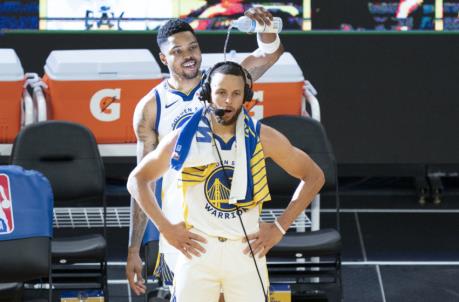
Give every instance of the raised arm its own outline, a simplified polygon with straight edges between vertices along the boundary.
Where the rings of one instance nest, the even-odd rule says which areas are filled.
[[[277,61],[284,51],[284,47],[280,41],[278,35],[273,33],[262,33],[257,35],[258,48],[248,56],[240,64],[249,71],[254,82],[258,79]],[[262,7],[255,7],[246,11],[245,15],[250,18],[255,20],[261,24],[265,23],[270,24],[273,17],[271,13]]]
[[[128,254],[126,268],[126,274],[130,285],[133,291],[138,295],[145,292],[145,287],[142,276],[142,261],[140,257],[140,249],[147,223],[147,217],[135,200],[131,196],[130,211],[130,220],[129,237]],[[156,114],[156,101],[153,89],[139,102],[135,109],[133,119],[133,126],[137,139],[137,164],[149,153],[155,149],[158,143],[157,133],[155,128]],[[151,184],[153,191],[155,188],[155,184],[153,181]]]
[[[301,181],[294,194],[291,201],[280,217],[277,220],[281,228],[286,231],[289,227],[302,211],[308,206],[324,184],[324,175],[322,171],[312,159],[305,153],[301,150],[291,145],[288,139],[278,131],[266,125],[262,125],[260,137],[265,156],[270,158],[290,175],[297,178]],[[276,224],[262,224],[260,227],[260,232],[249,236],[249,240],[256,240],[252,243],[252,247],[255,254],[259,253],[262,256],[266,255],[269,250],[282,239],[283,234]]]

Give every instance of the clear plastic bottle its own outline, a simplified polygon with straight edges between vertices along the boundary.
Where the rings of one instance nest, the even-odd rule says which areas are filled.
[[[273,17],[273,20],[271,20],[271,25],[265,25],[267,24],[262,25],[246,16],[242,16],[236,20],[232,21],[232,27],[235,27],[239,29],[239,31],[246,32],[255,33],[277,33],[281,32],[283,23],[281,17]]]

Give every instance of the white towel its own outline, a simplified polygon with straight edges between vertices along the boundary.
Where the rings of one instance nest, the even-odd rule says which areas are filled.
[[[244,114],[241,110],[236,122],[236,163],[233,174],[229,202],[230,204],[234,204],[240,200],[244,200],[246,196],[247,186],[247,164],[245,138]],[[191,167],[202,166],[220,162],[216,149],[218,146],[213,136],[212,137],[212,144],[199,142],[196,137],[204,135],[197,130],[191,144],[189,153],[182,167]],[[209,128],[207,122],[201,119],[199,123],[199,127]],[[207,114],[208,121],[210,119],[209,113]]]
[[[230,195],[229,200],[229,204],[234,204],[240,200],[244,200],[246,196],[247,184],[247,164],[245,138],[245,132],[244,115],[242,110],[238,117],[236,124],[236,163],[233,175]]]

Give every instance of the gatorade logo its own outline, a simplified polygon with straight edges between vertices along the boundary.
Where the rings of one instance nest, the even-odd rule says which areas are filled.
[[[93,116],[97,119],[104,122],[109,122],[114,121],[119,119],[121,114],[121,106],[120,101],[121,89],[117,88],[118,89],[103,89],[96,92],[92,97],[90,101],[90,111]]]

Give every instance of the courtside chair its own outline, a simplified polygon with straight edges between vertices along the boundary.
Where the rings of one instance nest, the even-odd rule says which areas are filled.
[[[51,245],[53,212],[53,195],[51,187],[48,181],[41,173],[34,171],[29,171],[17,166],[0,166],[0,252],[0,301],[21,301],[22,296],[23,284],[28,283],[33,284],[42,283],[52,284],[50,271],[51,255]],[[48,301],[52,300],[52,286],[48,286]]]
[[[318,165],[323,170],[325,177],[325,184],[321,192],[332,191],[336,199],[336,228],[320,229],[320,194],[315,198],[307,215],[302,216],[288,231],[279,244],[272,248],[268,255],[268,267],[271,283],[290,283],[293,297],[316,296],[326,296],[329,301],[342,301],[341,268],[341,237],[339,231],[339,197],[335,157],[325,131],[320,122],[308,117],[296,116],[271,116],[261,120],[261,122],[276,129],[285,135],[293,145],[307,153]],[[272,221],[275,216],[282,212],[275,210],[286,208],[299,182],[281,169],[272,160],[268,159],[267,164],[268,182],[271,193],[272,201],[265,204],[262,217],[268,221]]]
[[[53,282],[56,289],[102,289],[108,301],[107,278],[106,219],[105,180],[104,168],[95,139],[90,130],[79,124],[63,121],[44,121],[26,127],[18,135],[14,143],[11,158],[11,162],[22,167],[39,171],[49,179],[54,193],[55,235],[52,241],[52,272]],[[65,213],[63,221],[56,213]],[[95,219],[99,222],[92,225],[91,220]],[[70,229],[71,235],[63,235]],[[79,233],[84,235],[73,235]]]

